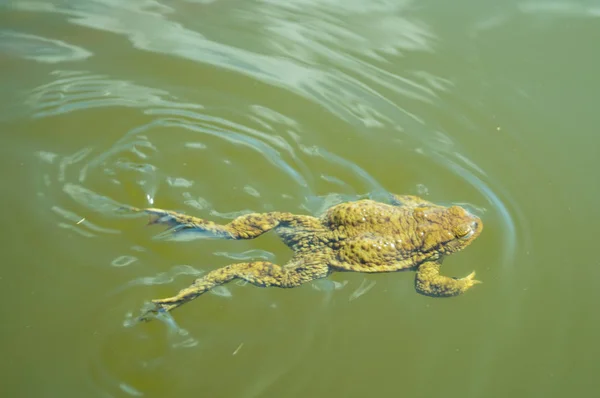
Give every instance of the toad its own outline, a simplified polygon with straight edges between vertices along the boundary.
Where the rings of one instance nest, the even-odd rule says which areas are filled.
[[[443,258],[463,249],[476,239],[483,227],[482,221],[460,206],[443,207],[414,196],[392,194],[388,203],[365,199],[334,205],[319,217],[281,212],[255,213],[243,215],[224,225],[176,212],[155,208],[128,208],[134,212],[145,213],[150,217],[149,224],[161,224],[169,227],[168,234],[189,233],[224,239],[252,239],[273,230],[293,252],[291,260],[285,266],[264,261],[244,262],[232,264],[210,271],[172,297],[152,300],[155,307],[139,319],[148,320],[148,314],[172,310],[194,299],[219,285],[238,279],[260,287],[292,288],[337,272],[387,273],[408,270],[416,271],[415,288],[418,293],[434,297],[448,297],[460,295],[480,281],[474,279],[475,271],[460,279],[439,274]]]

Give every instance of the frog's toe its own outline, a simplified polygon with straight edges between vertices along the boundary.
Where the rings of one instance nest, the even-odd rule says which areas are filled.
[[[153,304],[152,308],[146,309],[137,319],[138,322],[148,322],[153,318],[160,312],[160,308],[154,305]]]
[[[474,271],[460,280],[464,281],[467,285],[469,287],[470,287],[474,285],[483,283],[484,282],[475,279],[476,272]]]

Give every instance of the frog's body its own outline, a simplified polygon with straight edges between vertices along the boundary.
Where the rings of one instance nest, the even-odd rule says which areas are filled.
[[[414,196],[392,195],[391,204],[367,200],[343,203],[333,206],[321,217],[316,217],[279,212],[255,213],[239,217],[226,225],[219,225],[209,221],[166,210],[152,208],[132,210],[149,214],[151,224],[164,224],[172,227],[172,233],[201,233],[225,239],[253,239],[272,229],[295,254],[288,263],[282,266],[262,261],[232,264],[209,272],[173,297],[153,301],[157,307],[150,312],[169,311],[191,300],[213,288],[237,278],[245,280],[257,286],[289,288],[326,276],[335,271],[348,271],[372,273],[417,270],[415,285],[417,292],[430,296],[445,297],[460,295],[479,281],[474,279],[475,272],[463,278],[457,279],[439,275],[442,257],[461,250],[472,242],[481,232],[483,225],[480,219],[458,206],[443,207]]]

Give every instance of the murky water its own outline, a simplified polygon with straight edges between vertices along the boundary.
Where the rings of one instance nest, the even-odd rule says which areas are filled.
[[[2,304],[0,396],[13,397],[305,397],[405,396],[410,397],[577,397],[597,394],[600,264],[594,251],[599,215],[599,133],[600,5],[594,1],[431,2],[334,0],[24,1],[5,2],[0,9],[0,103],[4,259],[0,274]],[[172,241],[155,238],[162,231],[114,211],[121,205],[175,209],[223,223],[249,211],[279,210],[314,215],[332,204],[360,197],[381,198],[386,191],[421,195],[440,204],[463,204],[482,217],[486,227],[472,247],[445,260],[443,273],[461,277],[475,269],[483,284],[454,299],[432,299],[414,293],[414,273],[369,275],[341,274],[288,291],[231,283],[151,323],[131,326],[129,322],[153,298],[170,296],[202,273],[234,262],[262,259],[284,264],[291,253],[272,233],[251,241]]]

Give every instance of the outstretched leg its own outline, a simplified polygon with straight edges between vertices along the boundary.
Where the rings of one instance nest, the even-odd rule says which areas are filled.
[[[435,262],[427,262],[420,265],[416,275],[415,283],[416,291],[426,296],[441,297],[449,297],[461,294],[468,290],[472,286],[481,282],[474,279],[475,271],[463,278],[457,279],[450,277],[440,275],[440,264]]]
[[[326,277],[329,273],[329,267],[325,264],[299,264],[294,266],[284,267],[268,262],[260,262],[240,263],[234,264],[214,270],[202,277],[195,280],[193,284],[183,289],[175,296],[163,299],[151,300],[157,307],[147,312],[154,313],[165,311],[170,311],[192,300],[215,287],[239,278],[259,287],[269,287],[292,288],[313,280]],[[139,320],[148,320],[146,313]]]
[[[150,219],[149,224],[159,224],[166,225],[172,228],[171,231],[175,233],[184,231],[207,234],[212,237],[231,239],[250,239],[255,238],[276,227],[283,222],[291,221],[294,217],[289,213],[274,212],[266,213],[253,213],[238,217],[226,225],[220,225],[210,221],[173,211],[154,208],[139,209],[133,207],[128,210],[136,212],[143,212],[149,215]]]

